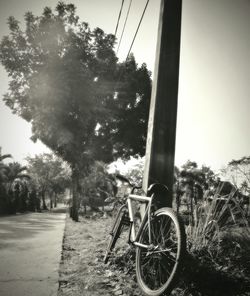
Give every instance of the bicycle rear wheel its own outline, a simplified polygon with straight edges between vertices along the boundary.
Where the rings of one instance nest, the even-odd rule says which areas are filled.
[[[129,225],[129,220],[126,208],[124,207],[126,206],[122,206],[118,212],[113,226],[110,234],[111,236],[110,240],[109,241],[105,256],[104,257],[104,263],[106,264],[109,260],[111,256],[113,250],[117,241],[117,240],[120,236],[124,226],[127,225]]]
[[[138,285],[144,293],[149,296],[156,296],[161,295],[164,293],[169,293],[173,288],[175,281],[178,277],[178,274],[181,268],[181,262],[185,253],[186,247],[186,240],[184,227],[174,211],[169,208],[164,208],[157,210],[150,222],[151,230],[151,247],[147,249],[141,247],[137,247],[136,252],[136,273]],[[149,245],[149,240],[148,221],[144,227],[139,242],[146,245]]]

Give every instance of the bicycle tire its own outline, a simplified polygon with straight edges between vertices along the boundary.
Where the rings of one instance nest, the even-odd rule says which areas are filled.
[[[155,212],[151,219],[152,250],[145,249],[141,247],[136,247],[136,274],[138,285],[144,294],[148,296],[158,296],[164,293],[170,293],[174,287],[180,271],[182,268],[183,259],[186,252],[186,238],[184,226],[183,224],[175,212],[169,208],[161,208]],[[140,243],[145,244],[149,244],[148,226],[148,222],[146,222],[139,240]]]
[[[104,257],[104,263],[107,264],[110,258],[112,252],[114,248],[118,238],[119,238],[122,231],[123,226],[126,225],[127,225],[127,218],[128,216],[126,211],[124,210],[120,210],[122,211],[119,211],[115,220],[115,222],[112,229],[111,236],[110,240],[109,241],[105,256]]]

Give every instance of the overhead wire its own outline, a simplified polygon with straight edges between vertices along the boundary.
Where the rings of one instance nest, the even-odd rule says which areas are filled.
[[[147,0],[139,22],[135,33],[131,44],[125,60],[125,64],[126,63],[128,59],[132,48],[138,32],[143,19],[149,2],[149,0]],[[116,87],[120,81],[121,80],[122,72],[121,72],[115,84],[115,89]],[[130,1],[130,5],[131,7],[131,4],[132,0]],[[125,28],[126,24],[125,24],[124,29],[125,31]],[[130,7],[129,8],[130,11]],[[127,14],[128,16],[128,13]]]
[[[117,49],[116,54],[118,54],[120,46],[123,36],[127,22],[128,16],[129,15],[132,2],[132,0],[130,0],[129,6],[127,12],[125,20],[122,31],[119,43]]]
[[[115,33],[114,35],[116,36],[119,24],[122,11],[124,3],[124,0],[122,0],[122,1],[119,13],[116,26]]]
[[[138,25],[133,39],[127,55],[125,62],[126,62],[128,58],[134,43],[136,37],[140,27],[142,21],[145,14],[145,12],[147,8],[149,1],[150,0],[147,0],[146,4],[144,8],[143,12]]]

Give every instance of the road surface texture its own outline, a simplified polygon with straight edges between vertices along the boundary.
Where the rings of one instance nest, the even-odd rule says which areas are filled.
[[[15,215],[17,216],[0,217],[0,296],[53,296],[57,295],[58,285],[58,272],[61,255],[62,243],[66,214],[61,212],[34,213]]]

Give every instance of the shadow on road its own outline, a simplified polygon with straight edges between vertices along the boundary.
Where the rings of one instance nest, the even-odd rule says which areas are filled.
[[[67,209],[65,207],[59,208],[54,210],[50,212],[38,213],[32,213],[1,217],[0,218],[0,249],[8,247],[12,247],[10,246],[17,241],[25,240],[26,238],[30,238],[35,237],[38,233],[47,231],[52,229],[55,227],[55,223],[58,222],[58,223],[62,221],[62,213],[65,213]]]
[[[57,208],[53,208],[51,211],[51,212],[56,213],[66,213],[68,211],[68,207],[61,207]]]

